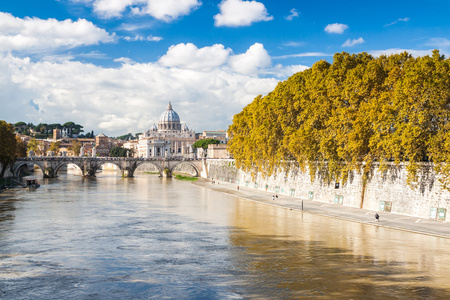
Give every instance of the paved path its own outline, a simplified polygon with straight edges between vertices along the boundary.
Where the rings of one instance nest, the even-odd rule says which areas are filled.
[[[273,193],[261,191],[251,188],[241,186],[237,191],[237,185],[225,182],[217,182],[214,185],[210,180],[200,179],[194,184],[242,198],[262,203],[287,208],[285,209],[302,210],[302,202],[303,204],[303,211],[313,214],[341,219],[356,222],[412,232],[446,238],[450,238],[450,223],[429,219],[400,215],[392,213],[378,212],[381,221],[377,222],[374,217],[375,211],[366,210],[314,201],[283,195],[278,195],[278,199],[272,200]]]

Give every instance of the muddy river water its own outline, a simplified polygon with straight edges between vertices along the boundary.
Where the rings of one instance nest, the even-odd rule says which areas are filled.
[[[328,218],[261,204],[221,193],[186,182],[159,178],[155,175],[139,174],[134,178],[122,178],[115,172],[104,172],[94,179],[85,180],[72,174],[62,174],[56,179],[41,180],[41,187],[35,190],[17,189],[0,194],[0,299],[348,299],[450,299],[450,240]]]

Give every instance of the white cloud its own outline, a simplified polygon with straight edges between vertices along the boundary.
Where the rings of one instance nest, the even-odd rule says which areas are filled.
[[[152,41],[157,42],[163,40],[163,38],[158,36],[154,36],[150,35],[145,37],[145,36],[140,35],[137,35],[133,36],[125,36],[124,38],[125,40],[130,42],[139,41]]]
[[[210,47],[206,47],[199,49],[192,43],[182,44],[171,46],[166,54],[158,60],[162,66],[171,67],[176,67],[197,70],[209,69],[211,68],[218,67],[226,63],[232,50],[230,49],[225,49],[223,45],[216,44]]]
[[[294,65],[284,66],[280,64],[278,64],[272,68],[267,70],[265,74],[276,76],[274,77],[281,78],[285,78],[289,77],[298,72],[304,71],[305,70],[309,68],[308,66],[300,65]]]
[[[70,0],[73,2],[82,2],[93,6],[95,13],[104,18],[120,18],[128,8],[133,14],[145,15],[149,15],[157,19],[167,22],[169,22],[181,16],[187,15],[201,6],[201,2],[197,0],[121,0]]]
[[[229,0],[223,0],[219,5],[220,13],[214,16],[215,26],[227,26],[231,27],[248,26],[256,22],[273,20],[273,16],[269,16],[266,8],[263,3],[255,1]]]
[[[305,43],[303,42],[296,42],[292,41],[290,42],[284,43],[283,46],[288,47],[300,47],[305,45]]]
[[[329,24],[325,27],[324,31],[331,34],[342,34],[348,27],[347,25],[338,23],[332,23],[334,24]]]
[[[150,15],[157,19],[169,22],[181,16],[190,14],[190,12],[196,9],[201,6],[201,2],[197,0],[145,0],[146,5],[140,7],[136,7],[132,9],[135,14],[143,14]]]
[[[379,50],[374,50],[368,51],[372,56],[377,57],[384,55],[400,54],[404,52],[406,52],[410,54],[414,57],[424,56],[428,55],[432,55],[432,53],[433,49],[423,50],[406,49],[394,48],[389,48],[391,49]],[[450,52],[448,51],[441,51],[440,54],[444,54],[445,56],[449,56]]]
[[[120,17],[127,7],[135,3],[137,1],[133,0],[97,0],[93,1],[94,12],[105,18],[107,18]]]
[[[286,16],[285,19],[289,21],[290,21],[294,20],[292,19],[299,16],[299,14],[295,8],[293,8],[292,10],[291,8],[290,15]]]
[[[408,22],[410,20],[407,16],[406,18],[400,18],[395,21],[392,22],[388,24],[383,25],[386,27],[387,27],[397,24],[399,22]]]
[[[280,80],[305,67],[291,66],[285,68],[279,65],[272,66],[267,52],[261,44],[254,44],[243,54],[234,55],[231,50],[221,45],[199,48],[192,44],[180,44],[171,47],[159,61],[151,63],[138,63],[126,58],[115,59],[121,65],[113,69],[70,60],[50,61],[32,61],[27,58],[18,58],[11,54],[0,54],[0,90],[0,118],[10,122],[26,121],[31,122],[62,123],[70,120],[83,125],[86,130],[92,130],[110,135],[117,135],[129,132],[142,132],[158,121],[160,115],[166,108],[168,101],[172,101],[174,108],[189,127],[198,130],[226,129],[231,124],[233,115],[239,112],[259,94],[266,94],[273,90]]]
[[[304,52],[306,53],[301,53],[286,55],[273,57],[273,59],[286,59],[290,58],[307,57],[318,57],[329,56],[333,56],[333,54],[326,53],[320,52]]]
[[[343,43],[342,47],[352,47],[356,45],[361,44],[365,42],[363,38],[361,37],[357,39],[348,39]]]
[[[256,43],[248,49],[246,53],[238,55],[231,57],[230,62],[231,67],[237,72],[244,74],[248,74],[257,73],[258,71],[271,65],[271,58],[265,49],[263,45],[259,43]]]
[[[97,27],[92,23],[84,19],[80,19],[76,21],[69,20],[59,21],[55,19],[49,19],[45,20],[36,18],[18,18],[8,13],[0,12],[0,51],[16,51],[29,53],[33,53],[49,51],[61,48],[73,48],[79,46],[92,45],[100,43],[106,43],[113,42],[116,37],[107,33],[105,30]]]
[[[438,37],[440,38],[430,38],[426,44],[425,45],[442,49],[446,49],[450,48],[450,40],[446,39],[448,38],[444,38]]]

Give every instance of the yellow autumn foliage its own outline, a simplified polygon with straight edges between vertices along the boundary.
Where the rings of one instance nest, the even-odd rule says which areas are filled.
[[[332,64],[320,60],[309,69],[295,74],[277,86],[268,96],[258,96],[238,114],[234,116],[232,125],[227,129],[230,139],[228,149],[235,159],[237,166],[254,174],[260,172],[266,176],[270,175],[279,167],[286,167],[290,161],[296,161],[303,170],[308,165],[312,181],[319,170],[328,182],[341,180],[345,181],[350,171],[368,173],[374,162],[378,162],[383,170],[387,162],[404,163],[408,171],[408,182],[414,181],[421,162],[428,161],[433,163],[444,184],[450,187],[450,76],[450,61],[436,50],[431,55],[415,58],[406,52],[399,54],[375,58],[366,53],[355,54],[339,53],[334,55]]]

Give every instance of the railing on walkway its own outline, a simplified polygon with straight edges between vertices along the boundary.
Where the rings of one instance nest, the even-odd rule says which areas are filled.
[[[85,160],[108,161],[201,161],[201,159],[188,158],[182,157],[173,157],[167,158],[163,157],[147,158],[139,158],[117,157],[84,157],[62,156],[31,156],[33,157],[17,158],[17,161],[74,161]]]

